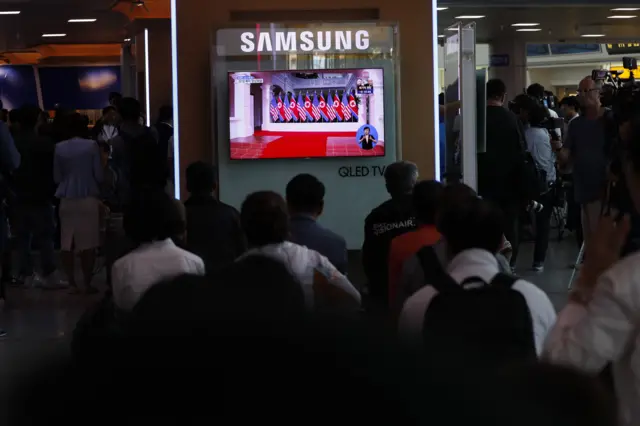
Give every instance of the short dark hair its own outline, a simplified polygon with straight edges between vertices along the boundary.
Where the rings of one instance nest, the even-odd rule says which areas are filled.
[[[527,95],[531,96],[535,98],[540,99],[544,97],[545,95],[545,91],[544,86],[538,83],[532,83],[526,90]]]
[[[189,165],[186,170],[186,182],[187,190],[191,193],[208,193],[214,190],[217,183],[216,174],[216,168],[212,164],[201,161],[197,161]]]
[[[21,122],[21,114],[22,112],[20,108],[15,108],[8,112],[8,118],[11,123],[12,124],[16,124]]]
[[[516,114],[522,111],[530,111],[535,110],[536,106],[540,105],[539,101],[535,99],[531,96],[527,94],[520,94],[515,97],[512,103],[514,107],[513,109]]]
[[[488,100],[494,99],[498,99],[504,97],[506,93],[506,85],[502,80],[498,79],[490,79],[486,84],[486,95]]]
[[[138,244],[175,237],[184,233],[186,225],[175,201],[162,188],[137,191],[132,195],[130,203],[125,209],[123,217],[123,227],[128,237]]]
[[[109,93],[109,97],[108,99],[110,103],[116,103],[123,98],[122,94],[118,92],[111,92]]]
[[[559,104],[561,106],[565,105],[568,107],[573,108],[577,113],[580,109],[580,104],[578,100],[575,96],[569,96],[562,99]]]
[[[120,115],[124,121],[136,121],[140,118],[142,113],[140,101],[130,97],[125,97],[120,100],[118,107]]]
[[[42,110],[38,106],[34,105],[25,105],[20,108],[20,112],[18,118],[20,124],[22,129],[28,129],[32,130],[36,127],[40,118]]]
[[[321,181],[311,174],[299,174],[290,180],[286,187],[286,201],[290,208],[294,211],[302,213],[317,213],[322,209],[325,195],[325,186]]]
[[[435,224],[436,216],[437,211],[440,205],[440,201],[443,191],[443,186],[440,182],[432,180],[426,180],[417,183],[414,188],[412,197],[416,218],[423,224],[427,224],[431,225]]]
[[[406,161],[399,161],[387,166],[384,173],[385,181],[387,190],[392,197],[409,194],[413,189],[417,181],[418,175],[418,167],[414,163]]]
[[[529,124],[534,127],[541,127],[542,124],[550,118],[550,114],[548,109],[543,105],[539,104],[535,104],[529,111]]]
[[[165,105],[161,106],[158,113],[158,117],[157,119],[158,123],[165,122],[173,119],[173,107],[170,105]]]
[[[89,134],[88,127],[88,120],[87,116],[78,113],[74,113],[69,116],[66,119],[67,134],[68,138],[72,138],[76,137],[81,138],[87,138]]]
[[[456,255],[465,250],[472,249],[483,249],[495,254],[503,241],[503,220],[501,212],[488,202],[479,198],[469,198],[464,202],[441,213],[439,230],[443,235],[452,254]]]
[[[285,241],[289,238],[290,231],[289,226],[289,217],[286,203],[282,196],[272,191],[259,191],[251,194],[245,199],[241,207],[240,217],[242,226],[245,232],[249,245],[255,247],[265,246],[264,245],[281,243]]]

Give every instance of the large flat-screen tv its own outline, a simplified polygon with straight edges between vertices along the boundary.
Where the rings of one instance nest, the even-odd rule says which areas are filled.
[[[235,72],[228,73],[229,103],[230,158],[234,160],[295,158],[360,157],[385,156],[383,69],[379,68],[356,69]]]

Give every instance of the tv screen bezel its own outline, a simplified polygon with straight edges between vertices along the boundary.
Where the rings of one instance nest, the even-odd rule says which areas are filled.
[[[228,160],[232,162],[269,161],[279,161],[284,160],[288,161],[295,160],[312,160],[321,159],[325,160],[336,159],[374,159],[385,158],[387,155],[387,144],[385,140],[384,151],[382,155],[360,156],[319,156],[305,157],[251,158],[240,159],[231,157],[231,124],[230,109],[231,105],[230,98],[230,87],[227,87],[226,111],[227,121],[227,134]],[[377,67],[336,68],[332,69],[298,69],[292,70],[288,69],[272,70],[243,70],[227,71],[227,84],[229,84],[229,78],[232,74],[241,73],[324,73],[366,70],[380,70],[382,73],[383,95],[383,104],[386,106],[386,96],[384,88],[385,70],[383,66]],[[383,119],[385,134],[386,134],[387,121],[386,107]]]

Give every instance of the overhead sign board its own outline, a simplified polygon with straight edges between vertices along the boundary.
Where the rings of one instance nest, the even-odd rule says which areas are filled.
[[[640,54],[640,42],[627,42],[625,43],[612,43],[606,44],[606,49],[609,55],[633,54]]]

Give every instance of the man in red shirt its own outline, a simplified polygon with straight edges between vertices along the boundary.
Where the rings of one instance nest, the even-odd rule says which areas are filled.
[[[389,307],[393,313],[402,307],[402,301],[396,300],[397,294],[397,287],[402,275],[403,263],[416,254],[422,247],[436,244],[442,238],[436,227],[436,214],[443,191],[443,185],[436,181],[423,181],[416,184],[413,191],[412,200],[415,213],[419,225],[416,230],[397,236],[392,240],[389,258]]]

